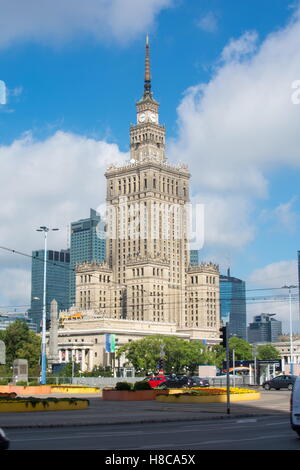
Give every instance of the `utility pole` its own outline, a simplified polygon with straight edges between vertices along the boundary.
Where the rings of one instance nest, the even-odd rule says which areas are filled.
[[[47,264],[47,233],[51,230],[56,231],[60,230],[56,228],[54,229],[50,229],[46,226],[42,226],[36,231],[44,232],[44,262],[43,285],[43,299],[42,322],[42,334],[41,357],[41,377],[40,381],[42,385],[46,384],[46,326],[46,286]]]
[[[289,325],[290,333],[290,373],[292,376],[294,372],[293,355],[293,335],[292,316],[292,298],[291,289],[295,288],[298,286],[290,285],[288,286],[286,285],[281,288],[283,288],[288,289],[289,293],[289,319],[290,327]]]

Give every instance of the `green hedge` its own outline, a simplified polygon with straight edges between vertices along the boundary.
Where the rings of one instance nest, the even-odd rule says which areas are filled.
[[[152,388],[149,383],[150,382],[144,381],[137,381],[139,382],[135,382],[133,389],[136,390],[152,390]]]
[[[132,390],[132,384],[127,382],[118,382],[115,387],[116,390],[130,390],[128,391]]]

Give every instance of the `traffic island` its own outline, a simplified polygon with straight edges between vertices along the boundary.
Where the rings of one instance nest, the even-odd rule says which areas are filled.
[[[227,392],[226,388],[215,389],[214,387],[210,389],[202,390],[177,390],[175,393],[175,390],[169,390],[169,394],[158,394],[155,399],[160,402],[175,403],[222,403],[227,401]],[[261,396],[260,392],[244,389],[230,388],[230,402],[259,400]]]
[[[103,389],[102,394],[102,399],[110,401],[140,401],[155,400],[158,393],[162,394],[163,393],[167,393],[167,391],[162,392],[161,390],[118,390],[110,389],[112,390]]]
[[[89,400],[83,399],[67,398],[57,399],[52,397],[45,399],[40,399],[32,397],[26,398],[14,397],[16,398],[4,399],[0,399],[0,413],[14,412],[23,412],[46,411],[54,411],[77,410],[82,410],[88,408],[89,404]]]
[[[100,388],[95,387],[91,387],[76,385],[42,385],[30,386],[7,385],[3,386],[0,386],[0,393],[15,393],[18,395],[48,395],[52,393],[62,393],[91,394],[95,393],[96,394],[101,392]]]

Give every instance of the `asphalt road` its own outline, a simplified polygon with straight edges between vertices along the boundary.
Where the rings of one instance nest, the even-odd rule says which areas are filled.
[[[275,392],[262,392],[261,400],[252,402],[232,403],[232,416],[226,416],[224,404],[203,405],[200,410],[198,405],[182,405],[153,402],[104,402],[100,399],[93,399],[90,408],[85,411],[67,412],[3,413],[1,418],[3,427],[11,443],[11,450],[101,450],[110,453],[114,451],[148,451],[152,449],[164,451],[201,450],[300,450],[300,440],[295,432],[291,430],[289,420],[289,405],[290,391],[277,391]]]
[[[274,416],[270,417],[257,417],[240,419],[187,422],[159,423],[149,423],[137,424],[69,427],[34,429],[10,429],[6,433],[11,442],[11,450],[137,450],[137,451],[154,449],[169,450],[182,450],[186,449],[207,450],[300,450],[300,438],[291,430],[288,418]]]

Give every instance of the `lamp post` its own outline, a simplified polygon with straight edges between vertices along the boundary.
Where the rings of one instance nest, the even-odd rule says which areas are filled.
[[[291,289],[295,288],[298,286],[290,285],[291,286],[284,285],[286,286],[281,287],[289,290],[289,312],[290,332],[290,373],[292,376],[294,371],[293,362],[293,341],[292,322],[292,304],[291,293]]]
[[[51,229],[45,226],[42,226],[35,231],[44,232],[44,266],[43,289],[43,299],[42,322],[42,334],[41,357],[41,376],[40,381],[42,385],[46,384],[46,275],[47,271],[46,267],[47,259],[47,235],[50,230],[54,231],[58,231],[60,229],[56,228]]]

